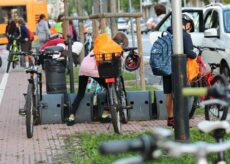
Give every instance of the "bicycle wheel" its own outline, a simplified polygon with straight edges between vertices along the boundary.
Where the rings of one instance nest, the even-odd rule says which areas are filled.
[[[34,81],[36,87],[35,88],[35,94],[34,98],[35,96],[34,109],[35,109],[33,115],[34,113],[34,125],[36,125],[40,124],[41,121],[40,120],[39,105],[39,104],[41,100],[41,94],[42,94],[40,90],[40,86],[41,84],[39,75],[38,77],[37,75]]]
[[[213,120],[211,121],[220,120],[225,120],[227,116],[228,111],[228,107],[222,107],[221,105],[213,104],[211,105],[209,105],[205,107],[205,119],[208,120]],[[228,81],[227,80],[224,76],[220,75],[216,75],[212,80],[211,83],[212,87],[214,85],[218,85],[218,87],[223,87],[228,85]]]
[[[14,61],[12,61],[12,68],[15,69],[16,67],[16,62]]]
[[[193,118],[194,115],[196,110],[199,106],[201,101],[201,98],[196,96],[192,97],[191,98],[192,102],[191,103],[193,104],[188,106],[190,107],[191,105],[191,109],[189,111],[189,119]],[[194,82],[191,83],[191,87],[202,87],[202,82],[200,78],[201,77],[197,77]]]
[[[26,99],[25,109],[26,115],[26,128],[27,136],[28,138],[32,138],[33,136],[33,127],[34,121],[33,112],[34,108],[33,110],[34,106],[33,95],[33,84],[31,83],[28,84]]]
[[[109,94],[109,101],[110,111],[112,119],[112,123],[114,128],[114,131],[119,134],[121,133],[121,129],[120,114],[120,110],[118,108],[118,97],[117,93],[115,89],[115,84],[113,83],[114,84],[109,84],[108,88]]]
[[[11,50],[8,57],[8,60],[6,72],[7,74],[9,71],[9,69],[12,61],[13,55],[11,52]]]
[[[122,76],[119,78],[117,78],[117,85],[118,83],[117,87],[118,85],[117,91],[119,94],[120,100],[119,104],[121,104],[121,108],[120,112],[121,122],[123,123],[127,123],[128,121],[128,112],[127,107],[128,105],[127,96],[124,85]]]

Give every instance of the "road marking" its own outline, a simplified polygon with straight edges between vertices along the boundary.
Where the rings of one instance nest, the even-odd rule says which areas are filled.
[[[0,86],[0,104],[1,104],[4,93],[8,78],[9,74],[8,73],[4,73]]]

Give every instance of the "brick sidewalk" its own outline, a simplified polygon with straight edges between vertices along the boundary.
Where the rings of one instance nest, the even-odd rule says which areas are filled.
[[[31,139],[27,139],[26,135],[25,120],[24,116],[19,116],[18,111],[19,107],[23,107],[24,103],[24,97],[21,95],[26,91],[27,81],[27,75],[23,72],[11,72],[9,76],[8,81],[5,92],[0,109],[1,114],[0,117],[0,164],[23,164],[46,163],[54,163],[54,159],[59,155],[64,153],[62,151],[63,149],[65,136],[78,132],[88,131],[98,133],[109,132],[113,132],[112,124],[102,124],[98,122],[91,123],[77,124],[72,127],[68,127],[64,124],[41,125],[35,126],[34,131],[34,137]],[[125,133],[141,131],[149,130],[157,127],[166,125],[166,120],[153,120],[151,121],[140,121],[142,122],[134,121],[130,122],[122,127],[124,132]],[[202,118],[198,118],[191,120],[191,125],[195,127],[196,123]]]

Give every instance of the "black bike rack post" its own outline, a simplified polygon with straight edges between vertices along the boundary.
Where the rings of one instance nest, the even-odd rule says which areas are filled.
[[[68,66],[70,78],[70,93],[74,93],[74,78],[73,69],[73,65],[72,50],[72,41],[70,36],[68,33],[67,37],[68,49],[68,56],[69,64]]]

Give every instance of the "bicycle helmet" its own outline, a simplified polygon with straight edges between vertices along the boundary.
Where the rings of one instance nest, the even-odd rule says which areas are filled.
[[[140,65],[141,60],[140,59],[140,58],[137,53],[138,52],[133,51],[129,51],[131,52],[126,56],[125,61],[125,69],[129,71],[134,71],[138,69]]]
[[[189,24],[190,22],[192,27],[190,32],[194,32],[194,25],[193,16],[191,14],[187,13],[182,13],[182,21],[183,25],[184,25],[189,22]]]

